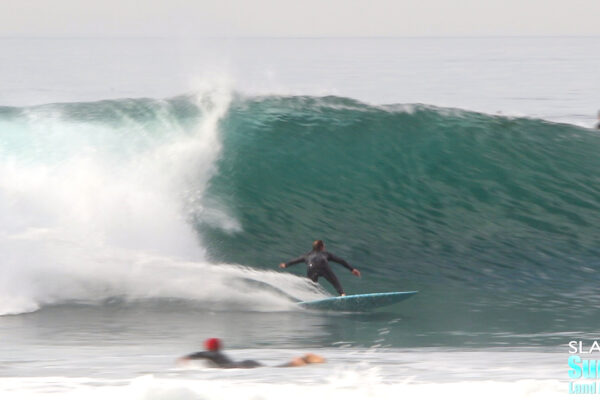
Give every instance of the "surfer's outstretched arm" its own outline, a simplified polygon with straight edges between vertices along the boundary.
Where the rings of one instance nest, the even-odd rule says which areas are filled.
[[[263,366],[261,363],[253,360],[246,360],[239,362],[232,361],[232,360],[221,352],[205,351],[200,351],[202,352],[193,353],[180,358],[176,362],[180,365],[185,366],[189,361],[204,360],[210,361],[213,367],[230,369],[237,368],[245,368],[245,369]]]
[[[279,268],[286,268],[291,265],[292,265],[307,261],[306,260],[306,255],[303,255],[299,257],[291,260],[285,263],[281,263],[279,266],[281,267]]]
[[[338,257],[331,253],[327,253],[328,257],[327,255],[328,260],[332,261],[344,266],[345,267],[352,272],[352,274],[358,277],[360,277],[360,273],[357,269],[353,267],[347,262],[343,259],[339,257]]]
[[[231,359],[221,352],[219,351],[199,351],[201,352],[192,353],[178,359],[178,363],[184,363],[189,361],[200,360],[207,360],[211,362],[216,366],[224,368],[233,363]]]

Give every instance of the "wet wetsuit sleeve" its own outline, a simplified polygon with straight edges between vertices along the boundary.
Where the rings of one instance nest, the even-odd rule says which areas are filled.
[[[330,261],[332,261],[342,265],[351,271],[354,269],[351,265],[341,258],[338,257],[330,253],[327,253],[327,259]]]
[[[185,356],[185,358],[190,359],[211,359],[211,353],[207,352],[198,352],[190,354],[189,354]]]
[[[184,357],[184,359],[191,360],[199,360],[199,359],[211,361],[215,366],[222,368],[253,368],[262,366],[262,364],[256,361],[252,360],[245,360],[241,362],[234,362],[228,357],[220,351],[212,352],[214,351],[203,351],[199,352],[193,353]]]
[[[221,352],[205,351],[188,354],[185,358],[190,360],[194,360],[203,359],[208,360],[220,367],[226,367],[231,364],[232,364],[232,360],[231,360]]]
[[[291,265],[292,265],[307,261],[306,260],[306,255],[303,255],[299,257],[291,260],[285,263],[286,268],[287,267]]]

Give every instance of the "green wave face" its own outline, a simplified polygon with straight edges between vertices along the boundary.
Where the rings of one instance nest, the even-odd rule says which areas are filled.
[[[307,251],[313,239],[323,239],[330,250],[364,270],[363,282],[344,277],[353,291],[409,290],[436,287],[501,292],[527,289],[527,293],[546,294],[568,288],[587,273],[580,268],[598,269],[600,212],[600,137],[594,132],[568,125],[421,106],[369,106],[344,98],[270,97],[240,100],[234,103],[222,125],[224,150],[207,196],[225,203],[241,223],[242,231],[230,234],[199,224],[213,257],[227,261],[274,268],[277,263]]]
[[[86,284],[99,285],[96,298],[110,289],[117,295],[129,295],[130,288],[115,287],[114,274],[125,273],[142,253],[239,264],[276,271],[279,263],[306,252],[315,238],[324,240],[328,249],[360,269],[364,278],[356,279],[344,269],[333,266],[348,293],[419,290],[419,294],[398,309],[420,324],[414,331],[467,328],[516,332],[557,331],[573,323],[583,332],[599,316],[596,277],[600,267],[600,139],[597,132],[563,124],[416,105],[371,106],[350,99],[331,97],[246,97],[238,95],[220,102],[187,96],[163,100],[132,99],[0,109],[0,221],[5,234],[0,245],[13,254],[7,280],[30,264],[53,277],[59,270],[68,281],[76,270],[85,284],[67,298],[86,298]],[[83,275],[80,249],[89,247],[85,254],[109,255],[121,262],[110,270],[102,257],[89,263]],[[31,299],[61,297],[66,288],[57,286],[56,292],[31,288]],[[284,271],[304,275],[302,265]],[[142,280],[134,292],[147,290]]]

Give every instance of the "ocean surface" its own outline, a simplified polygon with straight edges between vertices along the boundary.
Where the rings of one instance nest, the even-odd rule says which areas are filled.
[[[569,398],[568,341],[592,341],[600,336],[600,157],[600,131],[593,129],[600,104],[600,38],[547,38],[265,39],[0,39],[0,398],[5,399],[158,399],[399,398]],[[305,278],[303,264],[281,270],[276,266],[309,250],[314,239],[324,239],[328,249],[362,271],[360,280],[338,265],[333,267],[348,294],[416,290],[420,294],[402,303],[367,313],[314,312],[298,308],[295,301],[320,299],[335,293],[326,280],[315,286]],[[251,370],[218,370],[202,364],[182,368],[175,359],[200,349],[206,337],[221,337],[233,359],[257,359],[268,366]],[[272,367],[307,352],[322,354],[328,363],[292,369]]]

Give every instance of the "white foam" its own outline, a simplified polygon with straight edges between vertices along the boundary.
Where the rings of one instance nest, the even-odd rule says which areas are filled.
[[[231,98],[228,88],[207,87],[198,92],[196,103],[203,115],[194,131],[182,129],[165,106],[154,111],[160,123],[160,132],[149,132],[137,122],[128,122],[126,117],[117,128],[97,121],[79,121],[63,117],[56,109],[35,109],[29,113],[26,124],[22,124],[11,149],[0,149],[0,252],[3,256],[0,262],[0,315],[33,311],[42,305],[73,301],[94,302],[116,296],[128,299],[170,297],[252,306],[283,303],[271,290],[250,295],[259,289],[245,286],[244,279],[275,283],[292,292],[316,293],[299,278],[227,265],[213,265],[205,260],[205,249],[190,222],[191,215],[207,218],[211,224],[230,232],[242,228],[222,205],[204,202],[204,193],[221,151],[219,122],[227,112]]]
[[[5,400],[38,399],[92,399],[183,400],[192,400],[253,399],[274,400],[283,398],[293,400],[341,398],[351,400],[376,399],[380,400],[404,398],[455,399],[531,399],[549,400],[570,398],[566,390],[566,383],[555,380],[521,380],[513,382],[500,382],[491,380],[444,383],[413,383],[406,381],[391,383],[372,382],[372,375],[355,372],[339,376],[324,383],[312,382],[309,386],[305,383],[282,383],[236,382],[230,380],[210,379],[173,379],[157,378],[151,375],[144,376],[128,381],[99,381],[89,379],[41,378],[5,378],[0,381],[0,392]]]

